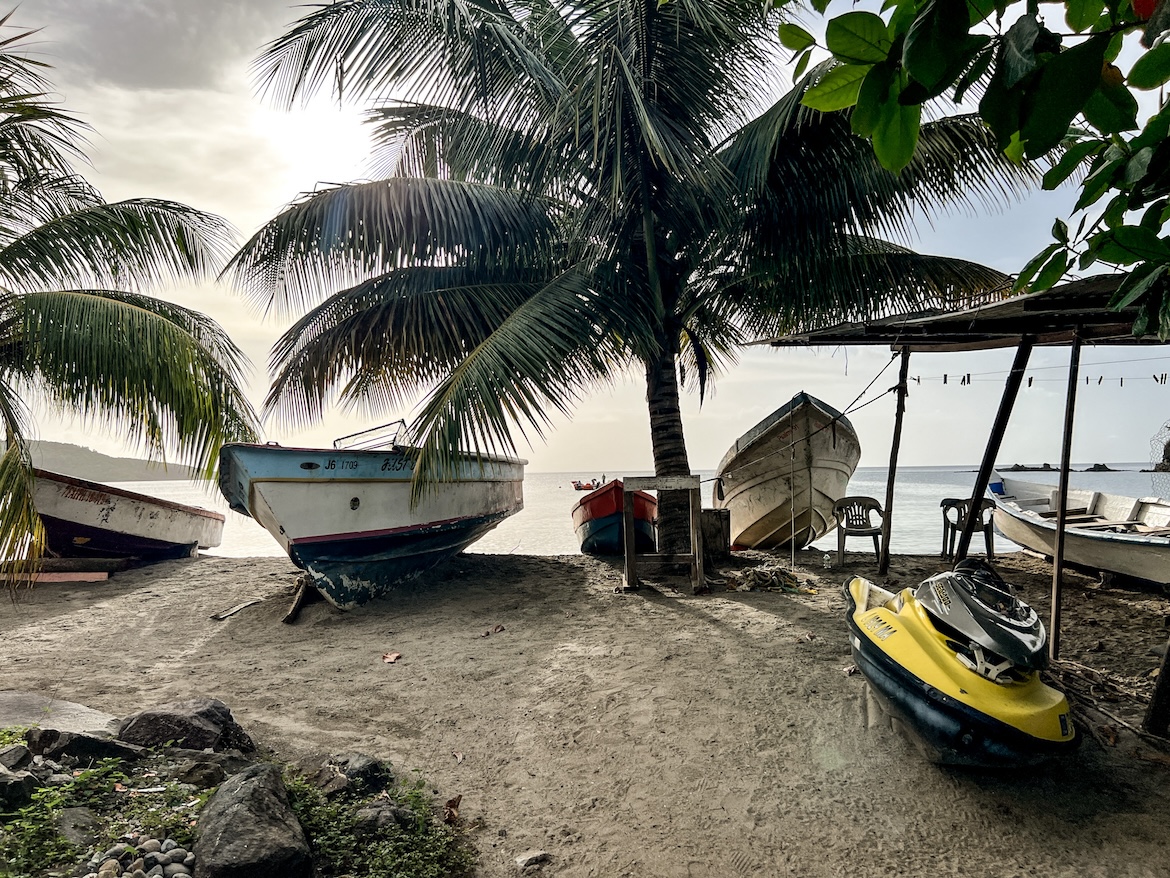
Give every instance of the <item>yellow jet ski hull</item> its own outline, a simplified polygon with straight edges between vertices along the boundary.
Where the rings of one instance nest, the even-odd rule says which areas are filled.
[[[1074,749],[1078,741],[1065,695],[1042,682],[1035,671],[1012,670],[995,681],[960,662],[952,639],[936,628],[910,588],[894,594],[856,576],[844,585],[853,658],[887,710],[904,721],[928,756],[941,763],[1001,767],[1037,764]]]

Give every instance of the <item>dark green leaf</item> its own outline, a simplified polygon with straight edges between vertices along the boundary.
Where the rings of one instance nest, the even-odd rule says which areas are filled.
[[[889,62],[875,64],[869,71],[861,85],[857,100],[857,104],[851,118],[851,125],[853,132],[863,137],[871,137],[879,125],[890,104],[897,103],[892,99],[891,92],[894,85],[896,72],[894,65]]]
[[[1129,265],[1141,261],[1150,261],[1163,262],[1170,261],[1170,246],[1160,239],[1155,232],[1140,226],[1122,226],[1097,234],[1090,242],[1090,246],[1101,260],[1120,265]]]
[[[957,64],[965,61],[962,57],[956,58],[955,48],[965,43],[968,31],[968,13],[965,0],[929,0],[910,28],[903,45],[902,62],[909,74],[929,91],[947,84],[945,77]]]
[[[871,64],[886,60],[892,44],[885,22],[878,16],[869,12],[854,11],[832,18],[826,28],[826,45],[839,60],[849,63]]]
[[[1080,33],[1092,27],[1100,17],[1106,6],[1105,0],[1068,0],[1065,11],[1066,21],[1071,29],[1075,32]]]
[[[996,3],[992,0],[967,0],[967,4],[969,16],[969,25],[973,26],[986,19],[991,13],[996,11]]]
[[[1114,134],[1137,128],[1137,101],[1124,85],[1111,87],[1102,86],[1095,91],[1086,102],[1082,111],[1086,119],[1103,134]]]
[[[1031,90],[1029,108],[1022,116],[1020,134],[1026,145],[1026,154],[1033,158],[1042,155],[1060,143],[1067,134],[1072,119],[1079,113],[1100,82],[1104,51],[1108,42],[1108,36],[1097,35],[1050,58],[1042,67],[1039,78]]]
[[[1067,245],[1069,242],[1069,236],[1067,224],[1062,219],[1056,219],[1052,228],[1052,234],[1055,240],[1062,244]]]
[[[1005,149],[1019,131],[1022,97],[1021,90],[1006,88],[1002,67],[994,74],[979,104],[979,113],[995,135],[998,148]]]
[[[1036,276],[1035,280],[1030,286],[1030,291],[1037,292],[1051,288],[1064,274],[1068,266],[1068,252],[1063,249],[1053,255]]]
[[[809,49],[802,54],[794,69],[793,75],[793,79],[796,80],[802,76],[811,60],[813,50]]]
[[[1128,196],[1124,193],[1119,193],[1110,200],[1101,216],[1101,221],[1106,228],[1113,229],[1120,227],[1124,224],[1125,217],[1128,212]]]
[[[1040,27],[1034,14],[1024,14],[1009,29],[1004,38],[1000,67],[1007,88],[1012,88],[1036,68],[1036,60],[1034,48],[1035,41],[1040,32]]]
[[[1135,268],[1117,289],[1109,304],[1110,308],[1117,310],[1122,310],[1136,301],[1150,289],[1166,272],[1170,266],[1163,264],[1144,263]]]
[[[853,106],[857,102],[858,94],[862,82],[869,70],[868,66],[850,64],[836,67],[830,70],[813,86],[806,91],[801,101],[805,106],[825,112],[840,110]]]
[[[1067,149],[1061,157],[1058,163],[1044,174],[1042,185],[1045,190],[1052,190],[1064,182],[1081,166],[1085,159],[1100,152],[1103,147],[1102,143],[1098,141],[1082,141]]]
[[[779,25],[778,33],[782,45],[795,52],[801,52],[815,45],[817,41],[810,33],[797,25],[789,23]]]
[[[1155,150],[1151,147],[1146,147],[1135,152],[1127,163],[1124,178],[1126,183],[1133,184],[1145,177]]]
[[[995,51],[989,40],[987,46],[977,54],[975,59],[957,82],[953,99],[954,103],[961,103],[967,90],[984,76],[988,70],[995,55]]]
[[[921,107],[917,105],[909,106],[889,101],[872,136],[875,153],[884,167],[896,173],[908,165],[913,156],[919,135],[921,115]]]
[[[1014,282],[1012,291],[1017,292],[1027,287],[1037,272],[1058,250],[1062,249],[1062,244],[1057,243],[1049,245],[1027,263]]]
[[[1170,80],[1170,43],[1163,42],[1155,46],[1143,54],[1134,64],[1127,78],[1129,85],[1136,88],[1145,90],[1157,88]]]

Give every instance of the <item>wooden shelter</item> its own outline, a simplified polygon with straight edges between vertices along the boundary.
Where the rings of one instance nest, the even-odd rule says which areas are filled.
[[[1165,344],[1154,335],[1133,335],[1138,308],[1111,309],[1110,302],[1125,275],[1103,275],[1076,281],[1038,293],[995,298],[958,310],[935,309],[831,326],[761,342],[778,347],[837,345],[887,345],[901,354],[896,413],[887,487],[886,524],[879,570],[884,573],[888,566],[888,542],[894,502],[893,491],[905,404],[909,358],[912,352],[972,351],[1014,347],[1016,352],[973,489],[969,515],[959,539],[956,560],[966,556],[978,516],[979,500],[984,496],[1032,349],[1037,346],[1068,346],[1071,352],[1062,441],[1053,567],[1049,650],[1053,660],[1059,656],[1064,535],[1072,434],[1082,344],[1133,345]],[[1170,735],[1170,659],[1165,660],[1146,719],[1147,730],[1165,736]]]

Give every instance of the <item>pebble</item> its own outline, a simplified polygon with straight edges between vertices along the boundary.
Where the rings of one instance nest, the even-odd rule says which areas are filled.
[[[133,838],[134,844],[119,844],[89,859],[76,874],[81,874],[85,878],[184,878],[193,874],[196,860],[195,854],[172,839],[161,840],[147,837]],[[128,865],[123,865],[122,860],[126,860]]]

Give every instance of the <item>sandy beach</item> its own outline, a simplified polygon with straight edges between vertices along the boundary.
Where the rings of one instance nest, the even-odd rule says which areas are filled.
[[[567,876],[1053,876],[1153,878],[1170,874],[1170,752],[1126,728],[1137,725],[1167,638],[1170,601],[1165,595],[1119,590],[1071,573],[1066,586],[1063,671],[1085,740],[1074,758],[1040,770],[999,774],[947,769],[925,762],[878,711],[851,666],[839,584],[848,572],[907,586],[945,567],[929,556],[895,556],[889,577],[877,578],[872,555],[850,554],[844,569],[798,569],[811,593],[721,590],[751,581],[765,583],[781,561],[749,552],[720,573],[723,581],[711,595],[682,595],[663,581],[632,593],[615,593],[622,578],[616,564],[581,556],[462,555],[392,598],[344,615],[323,602],[306,605],[295,625],[282,624],[299,572],[284,558],[200,558],[121,573],[103,585],[45,585],[5,602],[0,617],[3,657],[0,688],[34,691],[122,715],[149,705],[197,696],[221,698],[252,737],[285,759],[313,752],[367,752],[428,779],[439,801],[462,794],[461,819],[479,851],[482,876],[516,876],[515,856],[535,847],[551,854],[540,873]],[[1014,554],[1000,560],[1000,570],[1046,618],[1050,568],[1040,560]],[[260,600],[219,622],[209,617],[254,597]]]

